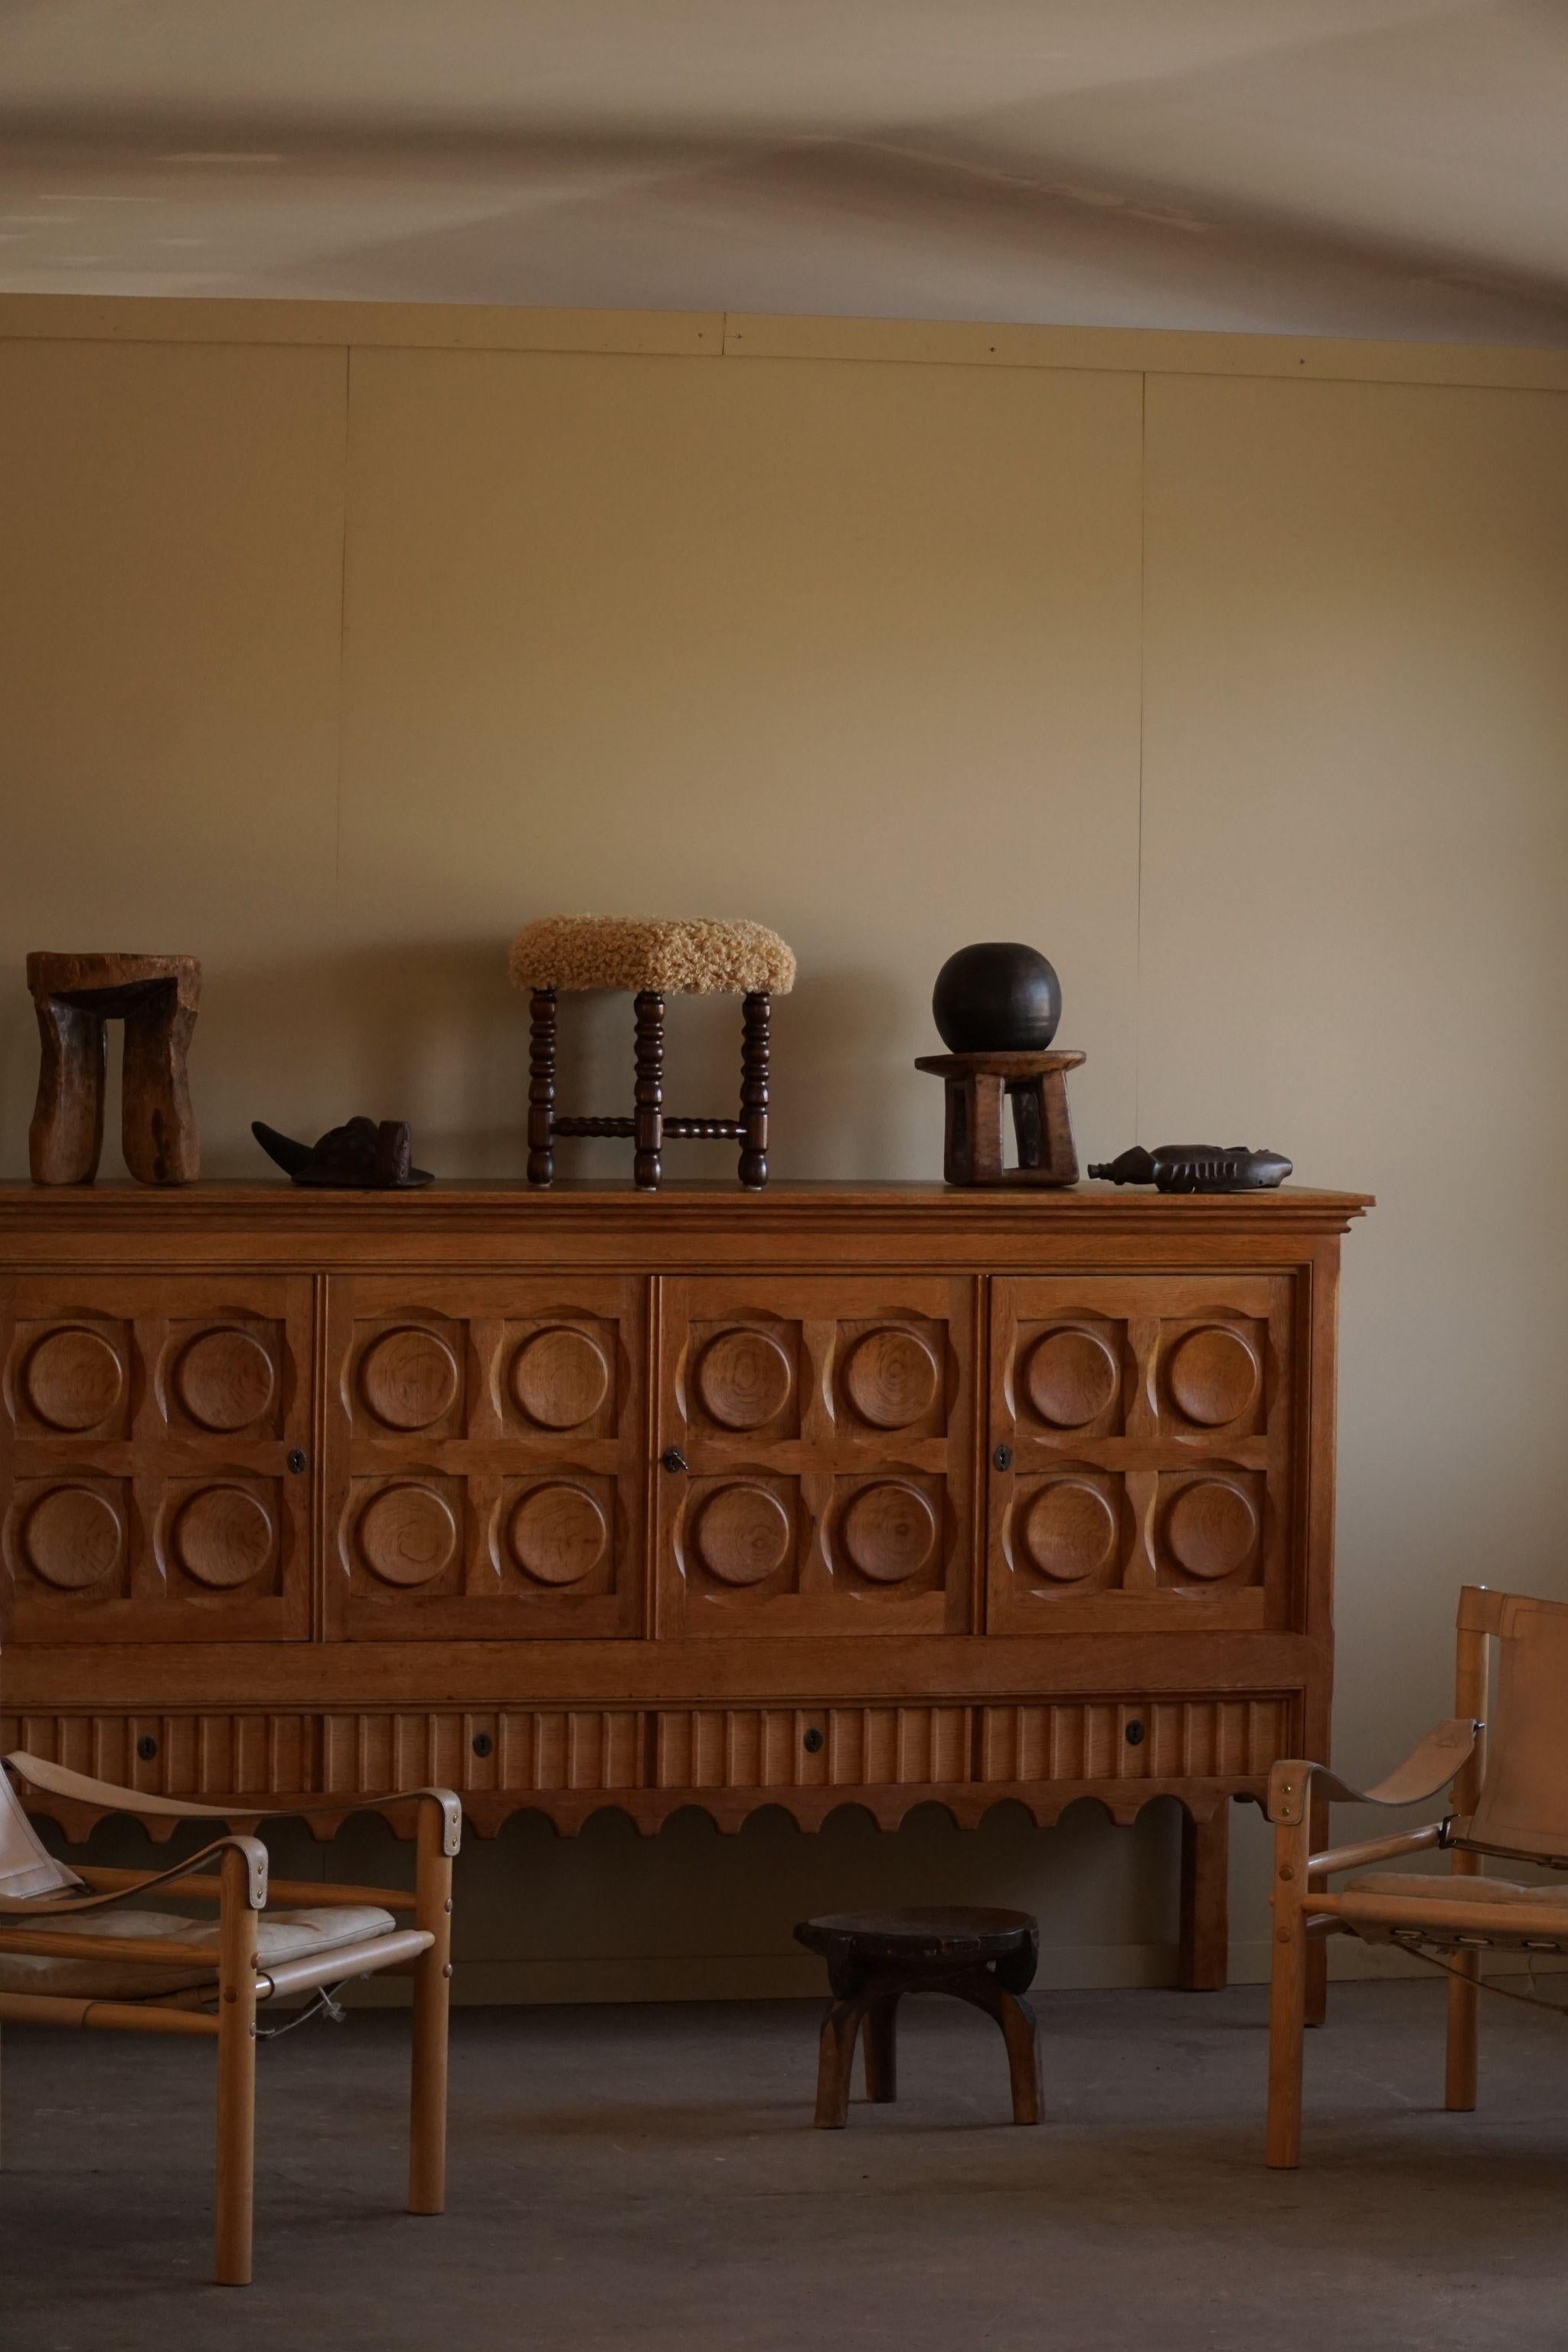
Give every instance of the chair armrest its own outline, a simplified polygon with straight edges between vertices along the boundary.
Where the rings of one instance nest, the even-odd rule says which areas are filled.
[[[460,1845],[461,1805],[453,1790],[431,1788],[279,1806],[237,1804],[223,1807],[131,1790],[82,1774],[17,1750],[3,1759],[17,1777],[36,1789],[70,1800],[142,1818],[255,1822],[328,1814],[342,1818],[358,1811],[383,1811],[404,1803],[431,1802],[441,1808],[444,1853],[455,1856]]]
[[[0,1896],[0,1920],[66,1918],[103,1910],[140,1896],[167,1882],[186,1876],[230,1849],[240,1853],[247,1865],[246,1890],[248,1907],[260,1911],[267,1901],[268,1860],[265,1846],[258,1839],[245,1835],[225,1835],[192,1855],[158,1872],[136,1876],[134,1884],[104,1892],[72,1897],[51,1895],[18,1898]]]
[[[1357,1790],[1342,1780],[1323,1764],[1310,1759],[1280,1759],[1274,1764],[1269,1778],[1268,1816],[1273,1824],[1295,1826],[1303,1821],[1314,1785],[1331,1800],[1397,1807],[1423,1801],[1447,1788],[1473,1754],[1481,1726],[1470,1718],[1450,1718],[1427,1735],[1393,1773],[1367,1791]]]

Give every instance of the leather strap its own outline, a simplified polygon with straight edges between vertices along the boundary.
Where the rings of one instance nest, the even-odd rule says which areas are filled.
[[[190,1875],[203,1864],[232,1848],[243,1853],[247,1866],[247,1897],[250,1908],[263,1910],[267,1900],[268,1859],[265,1846],[258,1839],[244,1835],[228,1835],[217,1839],[191,1856],[138,1880],[134,1886],[77,1896],[0,1897],[0,1917],[21,1917],[41,1921],[93,1912],[143,1896],[147,1892],[171,1880]]]
[[[143,1817],[246,1822],[331,1815],[341,1817],[359,1811],[382,1811],[395,1805],[427,1801],[439,1804],[443,1820],[443,1853],[450,1857],[459,1851],[461,1830],[460,1799],[450,1790],[428,1788],[277,1807],[239,1802],[225,1807],[125,1789],[17,1750],[3,1759],[20,1778],[39,1790],[81,1802]]]
[[[1427,1735],[1393,1773],[1367,1791],[1356,1790],[1322,1764],[1310,1759],[1280,1759],[1270,1773],[1268,1812],[1271,1823],[1294,1826],[1302,1821],[1314,1787],[1331,1800],[1397,1807],[1426,1801],[1448,1787],[1473,1752],[1480,1725],[1470,1718],[1450,1718]]]

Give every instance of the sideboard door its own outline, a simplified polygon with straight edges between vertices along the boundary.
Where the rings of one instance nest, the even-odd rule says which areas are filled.
[[[7,1639],[24,1645],[302,1639],[310,1633],[310,1515],[311,1420],[310,1279],[307,1276],[83,1274],[17,1276],[5,1286],[0,1337],[5,1405],[0,1416],[0,1490],[6,1499],[1,1537]]]
[[[644,1613],[642,1285],[635,1276],[331,1276],[328,1304],[327,1628],[329,1637],[371,1640],[604,1637],[637,1633]]]
[[[1290,1276],[1219,1273],[997,1279],[993,1286],[989,1431],[990,1480],[987,1627],[993,1633],[1280,1630],[1291,1623],[1295,1577],[1305,1550],[1292,1526],[1292,1463],[1296,1438]]]
[[[972,1628],[974,1284],[964,1277],[848,1276],[672,1278],[660,1284],[658,1630],[667,1634],[953,1633]]]

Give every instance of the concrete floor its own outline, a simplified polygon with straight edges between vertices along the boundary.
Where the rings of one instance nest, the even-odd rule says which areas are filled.
[[[1483,2110],[1468,2118],[1440,2113],[1441,1987],[1392,1982],[1336,1988],[1331,2025],[1309,2040],[1307,2161],[1298,2176],[1268,2175],[1258,2161],[1265,2042],[1262,1992],[1058,1994],[1042,2000],[1048,2120],[1037,2130],[1007,2124],[1003,2053],[985,2020],[936,2000],[907,2008],[898,2106],[855,2106],[845,2134],[809,2129],[816,2010],[801,2005],[458,2011],[454,2019],[451,2196],[443,2221],[400,2213],[405,2025],[395,2013],[360,2011],[342,2029],[315,2025],[263,2051],[255,2287],[238,2292],[208,2285],[210,2053],[198,2044],[5,2032],[6,2168],[0,2177],[0,2343],[6,2352],[484,2352],[534,2345],[556,2352],[830,2351],[970,2352],[1142,2352],[1149,2347],[1268,2352],[1489,2352],[1568,2345],[1568,2046],[1556,2021],[1492,2000],[1483,2011]]]

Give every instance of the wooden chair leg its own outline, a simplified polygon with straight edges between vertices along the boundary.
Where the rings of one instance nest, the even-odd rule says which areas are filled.
[[[741,1108],[742,1139],[739,1161],[739,1182],[746,1189],[763,1190],[767,1182],[767,1164],[771,998],[767,992],[750,992],[743,998]]]
[[[231,1848],[222,1855],[219,1939],[215,2278],[218,2284],[242,2285],[251,2282],[255,2126],[257,1913],[250,1907],[247,1868],[243,1854]]]
[[[897,2098],[896,2027],[900,1993],[895,1991],[877,1996],[867,2002],[864,2032],[864,2063],[867,2098],[873,2103],[891,2103]]]
[[[1178,1984],[1194,1991],[1223,1989],[1226,1983],[1228,1954],[1228,1807],[1225,1802],[1204,1822],[1183,1811],[1182,1832]]]
[[[1307,2000],[1308,1940],[1305,1932],[1306,1865],[1310,1849],[1310,1822],[1279,1825],[1276,1832],[1275,1874],[1272,1896],[1270,2023],[1266,2161],[1273,2168],[1294,2168],[1300,2161],[1302,2094],[1302,2057]]]
[[[817,2128],[843,2128],[847,2124],[856,2040],[867,2008],[863,1998],[834,2000],[824,2020],[819,2044],[819,2067],[814,2123]]]
[[[438,2214],[444,2211],[447,2092],[452,1863],[444,1847],[442,1808],[426,1801],[420,1805],[416,1833],[416,1925],[434,1936],[433,1946],[414,1964],[411,2106],[408,2210],[415,2214]]]
[[[531,1047],[529,1096],[527,1181],[532,1186],[546,1187],[552,1183],[554,1171],[552,1143],[555,1087],[557,996],[555,990],[533,990],[531,999]]]
[[[1029,2002],[999,1984],[989,1968],[983,1967],[953,1979],[951,1990],[995,2019],[1002,2031],[1008,2057],[1014,2122],[1018,2125],[1038,2125],[1043,2114],[1043,2088],[1037,2019]]]
[[[634,1181],[638,1190],[658,1190],[661,1172],[664,996],[653,992],[639,992],[635,998],[636,1073],[634,1105]]]

